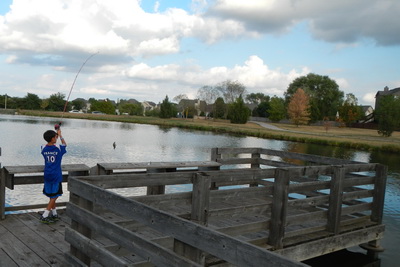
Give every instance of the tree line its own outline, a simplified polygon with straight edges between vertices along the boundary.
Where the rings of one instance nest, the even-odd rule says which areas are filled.
[[[222,119],[227,119],[234,123],[246,123],[249,116],[264,117],[273,122],[278,122],[287,118],[296,125],[307,124],[319,121],[336,121],[347,126],[365,117],[356,97],[352,93],[344,95],[335,81],[326,76],[309,73],[308,75],[299,77],[292,81],[284,93],[284,97],[270,96],[260,93],[248,93],[245,86],[237,81],[226,80],[215,85],[205,85],[198,89],[197,98],[205,102],[211,109],[205,114],[211,118]],[[92,111],[97,110],[107,114],[115,114],[115,110],[132,115],[138,115],[155,116],[163,118],[175,117],[178,112],[184,112],[186,117],[194,115],[195,111],[193,107],[182,107],[170,101],[168,94],[156,109],[145,111],[140,103],[131,103],[127,100],[121,100],[117,103],[105,100],[88,99]],[[53,94],[48,99],[41,99],[35,94],[28,93],[23,98],[0,95],[0,108],[5,108],[5,98],[7,98],[7,108],[16,109],[59,111],[75,109],[82,109],[87,105],[83,99],[77,99],[66,104],[65,95],[60,93]],[[384,96],[379,106],[374,113],[375,120],[378,124],[378,133],[384,136],[391,136],[392,132],[400,126],[400,99],[392,96]],[[188,98],[184,93],[174,97],[174,101],[179,102]]]

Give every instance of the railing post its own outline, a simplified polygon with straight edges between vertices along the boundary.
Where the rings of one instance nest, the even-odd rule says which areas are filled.
[[[272,246],[276,249],[280,249],[283,248],[283,240],[285,232],[286,221],[287,213],[289,185],[291,171],[287,169],[277,169],[275,173],[275,179],[273,187],[273,198],[271,214],[271,220],[270,227],[269,231],[268,244]]]
[[[331,232],[338,235],[340,228],[340,222],[342,207],[343,188],[343,184],[345,176],[345,168],[334,166],[333,169],[333,174],[331,179],[330,188],[329,203],[327,223],[327,231]]]
[[[147,195],[156,195],[165,194],[165,185],[157,185],[153,186],[147,186]],[[168,171],[165,169],[150,168],[146,170],[148,171],[146,172],[151,173],[162,173]]]
[[[211,177],[203,173],[194,173],[192,180],[193,185],[192,196],[191,221],[206,226],[208,225],[208,214],[210,201],[210,197]],[[183,256],[202,265],[205,265],[205,253],[202,251],[194,247],[175,239],[174,242],[174,251]]]
[[[371,220],[380,224],[382,223],[384,206],[384,202],[386,186],[387,175],[388,167],[384,165],[380,164],[377,164],[375,170],[376,174],[373,194],[373,200],[372,207]]]
[[[4,168],[1,168],[0,173],[0,212],[1,220],[4,220],[5,218],[5,183],[5,179]]]
[[[80,196],[73,193],[70,193],[70,202],[79,206],[80,207],[89,211],[93,211],[93,202],[92,202],[81,197]],[[86,237],[90,239],[91,239],[92,235],[92,232],[90,228],[84,225],[79,223],[71,218],[71,228],[82,234]],[[70,249],[70,253],[81,261],[89,266],[90,266],[91,260],[89,256],[88,256],[71,245]]]
[[[251,164],[251,168],[254,169],[260,169],[260,163],[259,159],[261,158],[261,153],[260,155],[259,148],[257,152],[258,153],[253,153],[252,152],[251,157],[254,162]],[[249,186],[252,187],[257,187],[258,185],[258,183],[254,182],[255,183],[250,183]]]

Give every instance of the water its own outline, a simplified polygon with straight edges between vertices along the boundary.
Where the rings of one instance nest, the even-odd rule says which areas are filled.
[[[396,266],[400,259],[399,251],[400,237],[400,155],[391,153],[358,151],[343,148],[290,142],[238,136],[172,128],[165,128],[157,126],[125,123],[67,119],[63,119],[63,135],[68,145],[66,154],[63,160],[64,164],[82,163],[91,167],[100,162],[132,162],[165,161],[187,161],[210,160],[211,147],[262,147],[272,149],[295,152],[321,155],[365,162],[382,163],[389,166],[389,174],[386,194],[384,214],[384,222],[386,226],[385,237],[382,241],[382,246],[387,250],[379,256],[382,260],[381,266],[386,267]],[[57,120],[53,118],[44,118],[13,115],[0,115],[0,145],[2,152],[0,159],[1,166],[26,165],[33,165],[44,164],[39,147],[45,143],[42,136],[46,130],[52,129]],[[7,204],[18,205],[40,203],[46,203],[47,199],[41,194],[42,185],[31,185],[27,186],[18,186],[12,191],[7,189]],[[60,201],[68,201],[68,194],[64,194]],[[116,149],[113,148],[113,142],[116,142]],[[354,251],[365,251],[354,248]]]

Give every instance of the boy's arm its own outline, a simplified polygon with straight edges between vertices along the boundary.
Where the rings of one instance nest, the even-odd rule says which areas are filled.
[[[57,133],[60,139],[62,144],[66,146],[67,145],[65,140],[62,136],[61,129],[59,129],[58,128]]]

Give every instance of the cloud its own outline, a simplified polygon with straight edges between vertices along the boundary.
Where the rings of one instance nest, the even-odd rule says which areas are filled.
[[[234,80],[244,84],[249,92],[262,92],[269,95],[277,95],[282,96],[287,87],[295,78],[306,75],[311,71],[305,67],[298,71],[292,69],[289,73],[285,73],[279,70],[272,70],[264,63],[262,59],[255,55],[250,57],[241,65],[236,65],[232,68],[228,68],[223,66],[214,67],[207,69],[203,69],[199,66],[194,65],[186,66],[182,66],[174,64],[170,64],[152,67],[146,64],[142,63],[134,65],[123,74],[133,80],[146,80],[150,83],[155,84],[159,89],[166,88],[174,88],[174,84],[179,84],[185,88],[194,95],[201,86],[208,85],[213,86],[226,80]],[[184,92],[170,91],[170,97]]]
[[[275,33],[279,34],[287,32],[297,23],[303,21],[308,21],[310,31],[315,38],[329,42],[338,43],[353,43],[366,38],[373,39],[379,45],[400,45],[400,36],[398,33],[400,26],[400,22],[393,14],[400,12],[400,1],[394,1],[359,0],[343,1],[293,0],[256,0],[252,1],[230,0],[216,0],[214,4],[209,8],[208,13],[213,16],[242,22],[248,30],[253,30],[264,33]]]

